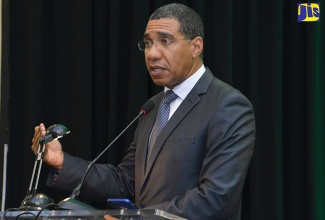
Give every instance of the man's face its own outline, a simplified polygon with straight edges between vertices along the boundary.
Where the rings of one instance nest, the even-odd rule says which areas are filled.
[[[144,42],[152,41],[153,45],[149,48],[145,49],[145,60],[147,68],[152,79],[155,84],[161,86],[165,86],[171,89],[180,84],[197,70],[192,54],[193,48],[190,41],[185,39],[185,35],[179,32],[179,24],[177,20],[173,19],[160,19],[156,20],[150,20],[147,25],[144,35]],[[171,42],[169,44],[165,42]]]

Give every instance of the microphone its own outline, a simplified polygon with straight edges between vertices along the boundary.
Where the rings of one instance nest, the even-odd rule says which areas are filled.
[[[92,161],[91,161],[86,170],[81,181],[69,197],[61,201],[58,205],[59,209],[74,210],[94,210],[95,208],[89,205],[76,200],[76,197],[80,194],[80,190],[90,170],[97,160],[110,148],[112,144],[114,144],[119,137],[137,120],[141,115],[145,115],[147,114],[154,108],[155,104],[150,100],[148,100],[141,108],[139,114],[129,123],[123,131],[119,133],[119,134],[102,152]]]
[[[55,125],[51,125],[46,131],[46,133],[45,137],[41,138],[39,141],[42,145],[46,144],[54,140],[61,138],[67,134],[71,133],[70,132],[64,125],[58,124],[53,124]]]
[[[46,131],[47,135],[39,140],[39,145],[36,157],[35,158],[34,166],[29,188],[27,191],[25,199],[22,202],[20,208],[19,206],[19,210],[40,210],[46,205],[54,202],[53,199],[52,199],[41,193],[37,193],[37,188],[41,170],[45,148],[45,144],[53,140],[58,139],[71,132],[63,125],[59,124],[54,124],[49,127]],[[35,171],[38,166],[38,171],[35,182],[34,188],[32,189],[33,184],[35,175]],[[41,151],[41,147],[42,145],[42,149]]]

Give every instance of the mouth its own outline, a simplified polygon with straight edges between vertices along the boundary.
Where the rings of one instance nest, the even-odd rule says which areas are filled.
[[[165,72],[167,69],[160,66],[150,66],[149,70],[151,77],[157,79],[163,77],[163,76],[165,73]]]
[[[167,70],[165,68],[158,66],[150,66],[150,72],[158,73]]]

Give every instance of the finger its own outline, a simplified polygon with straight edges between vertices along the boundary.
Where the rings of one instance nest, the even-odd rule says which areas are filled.
[[[34,130],[35,130],[34,135],[32,139],[32,143],[35,144],[36,144],[36,141],[37,143],[40,138],[40,135],[41,131],[39,126],[36,126]]]
[[[38,150],[39,146],[39,140],[43,137],[44,137],[46,132],[45,127],[43,123],[39,124],[41,125],[35,127],[34,130],[34,135],[32,139],[32,144],[31,148],[34,153],[36,154]]]

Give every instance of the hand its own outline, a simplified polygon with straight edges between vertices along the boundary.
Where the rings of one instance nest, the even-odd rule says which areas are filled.
[[[104,219],[107,220],[118,220],[118,219],[113,217],[109,215],[104,215]]]
[[[49,165],[55,168],[60,170],[62,167],[64,159],[64,155],[62,149],[61,143],[57,140],[54,140],[46,144],[46,148],[44,154],[43,161]],[[35,155],[37,153],[39,146],[39,140],[43,137],[44,137],[46,133],[46,129],[43,123],[39,124],[41,125],[35,127],[35,131],[34,136],[32,140],[32,144],[31,148]]]

